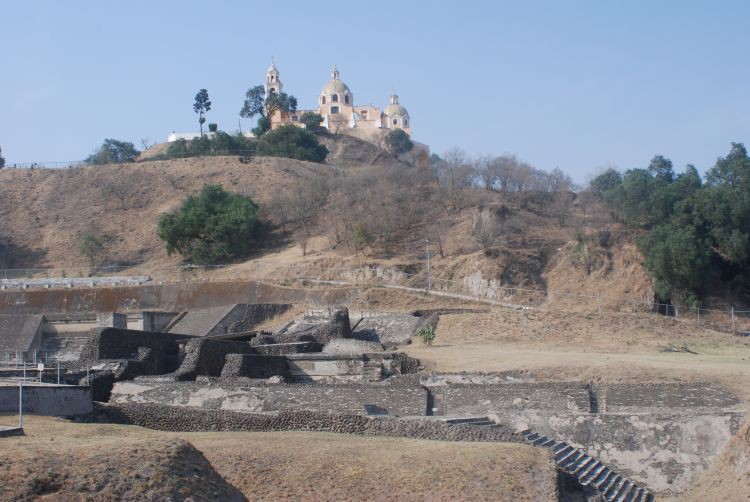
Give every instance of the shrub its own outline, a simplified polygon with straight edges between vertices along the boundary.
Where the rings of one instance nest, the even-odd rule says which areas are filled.
[[[300,122],[309,130],[313,132],[318,130],[323,120],[322,116],[319,114],[311,112],[305,112],[300,118]]]
[[[209,132],[214,132],[214,133],[218,131],[218,125],[215,123],[210,123],[209,122],[208,127]]]
[[[302,160],[317,162],[323,162],[328,154],[328,150],[325,146],[320,144],[314,134],[307,130],[293,125],[285,125],[264,134],[258,142],[257,149],[258,155],[291,158]]]
[[[105,139],[103,143],[96,152],[88,157],[85,162],[89,164],[97,165],[117,163],[133,162],[140,153],[131,142],[124,142],[113,139]]]
[[[385,136],[385,141],[389,151],[395,155],[399,155],[411,151],[413,148],[413,143],[410,139],[408,134],[401,129],[393,129]]]
[[[198,196],[191,196],[184,200],[179,210],[161,215],[158,224],[158,235],[166,244],[167,251],[170,255],[176,251],[187,260],[195,264],[204,265],[242,258],[248,255],[261,228],[258,206],[248,197],[227,192],[219,185],[205,185]]]
[[[425,345],[431,346],[433,342],[436,337],[436,332],[434,327],[430,325],[422,327],[418,332],[417,336],[420,338]]]

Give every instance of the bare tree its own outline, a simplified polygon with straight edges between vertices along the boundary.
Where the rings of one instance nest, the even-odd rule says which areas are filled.
[[[472,224],[472,229],[471,234],[473,239],[481,248],[485,255],[489,256],[493,254],[496,243],[503,233],[503,226],[495,214],[485,209],[473,217]]]
[[[130,200],[133,194],[130,186],[126,181],[118,180],[108,183],[104,188],[105,194],[116,198],[120,203],[120,210],[128,210],[130,206]]]

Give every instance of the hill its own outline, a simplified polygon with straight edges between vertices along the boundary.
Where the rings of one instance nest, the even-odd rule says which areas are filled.
[[[99,264],[131,267],[133,272],[153,272],[182,263],[177,256],[168,257],[155,231],[159,215],[178,206],[187,195],[194,194],[206,183],[220,183],[227,189],[252,196],[276,227],[246,263],[229,267],[239,272],[255,269],[255,262],[262,262],[264,271],[291,264],[326,268],[386,265],[425,277],[425,237],[430,237],[434,281],[461,281],[475,290],[496,286],[537,289],[602,290],[606,287],[617,294],[641,298],[650,296],[649,283],[629,235],[595,209],[595,202],[585,201],[568,192],[559,193],[491,191],[466,184],[467,174],[459,169],[436,176],[429,168],[417,168],[394,158],[373,145],[350,136],[323,135],[322,140],[332,152],[325,165],[288,159],[256,157],[247,162],[237,157],[206,157],[60,169],[7,169],[0,171],[0,268],[55,268],[51,274],[85,274],[86,260],[78,251],[81,233],[93,227],[104,237],[105,251]],[[318,185],[326,192],[306,210],[318,212],[308,228],[284,212]],[[353,233],[364,224],[374,240],[364,247],[353,245]],[[591,242],[583,259],[567,245],[578,234]],[[482,218],[494,221],[489,246],[477,223]],[[611,243],[595,244],[594,233],[605,227],[612,230]],[[463,180],[457,180],[454,172],[462,172]]]

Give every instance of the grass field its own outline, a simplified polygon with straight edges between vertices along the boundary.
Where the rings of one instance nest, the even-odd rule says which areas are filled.
[[[189,493],[193,500],[406,500],[492,500],[522,502],[556,501],[555,468],[547,452],[523,445],[499,443],[457,443],[391,438],[349,436],[326,433],[288,432],[259,433],[241,432],[166,433],[133,426],[72,423],[52,418],[30,416],[25,419],[26,437],[0,439],[0,500],[101,500],[124,499],[147,500],[185,500]],[[0,424],[10,425],[16,421],[14,416],[0,416]]]

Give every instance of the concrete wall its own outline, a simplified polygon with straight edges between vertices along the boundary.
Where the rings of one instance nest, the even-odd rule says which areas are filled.
[[[193,382],[150,382],[144,379],[115,383],[110,402],[119,404],[138,403],[152,403],[208,409],[250,412],[275,412],[286,409],[324,411],[343,413],[366,414],[365,406],[387,413],[403,416],[425,415],[427,391],[420,387],[409,387],[358,385],[274,385],[251,387],[236,387],[225,385],[203,385]]]
[[[142,331],[157,332],[162,332],[170,322],[178,313],[170,312],[144,311],[142,314],[142,323],[140,328]]]
[[[185,282],[165,284],[145,284],[140,286],[106,287],[73,289],[0,291],[0,314],[33,314],[39,312],[71,313],[76,312],[108,312],[160,309],[172,311],[185,311],[234,304],[239,298],[249,303],[261,302],[302,303],[325,305],[347,304],[350,300],[361,292],[361,288],[345,287],[334,289],[290,288],[248,281]]]
[[[85,414],[91,412],[92,406],[91,391],[88,387],[67,386],[26,385],[23,388],[23,401],[24,413],[53,416],[68,416]],[[0,412],[17,412],[19,401],[19,386],[0,386]]]

